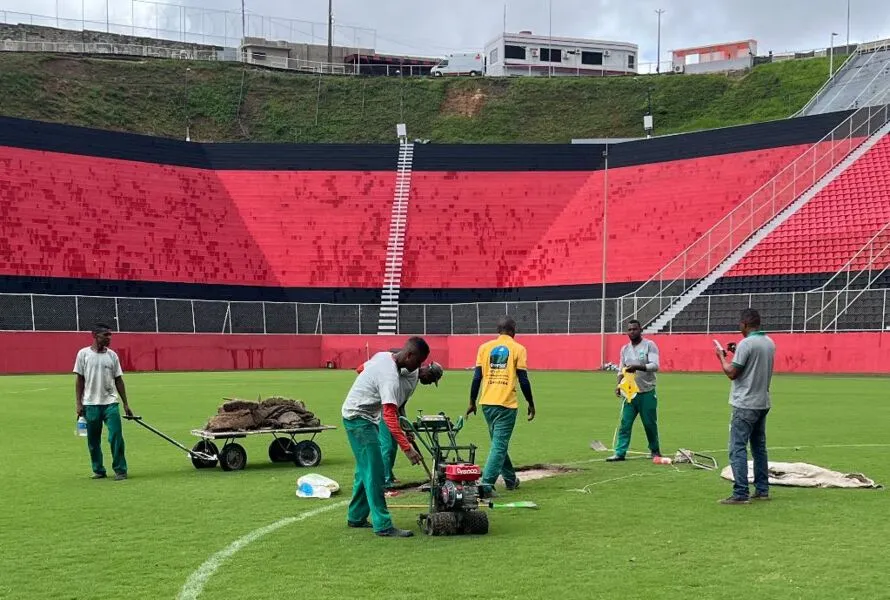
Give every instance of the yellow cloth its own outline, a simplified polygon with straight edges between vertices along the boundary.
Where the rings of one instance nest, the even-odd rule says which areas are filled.
[[[639,389],[635,380],[635,373],[628,373],[626,369],[622,369],[622,379],[618,386],[619,389],[629,404],[639,392]]]
[[[518,404],[516,391],[517,375],[517,370],[527,370],[527,353],[525,347],[518,343],[511,337],[507,335],[503,335],[480,346],[477,355],[476,366],[482,368],[482,388],[480,404],[502,406],[509,408],[518,409]]]

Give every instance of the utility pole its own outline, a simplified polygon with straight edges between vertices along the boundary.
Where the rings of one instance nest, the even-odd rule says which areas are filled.
[[[327,56],[328,68],[330,69],[333,62],[333,38],[332,40],[333,32],[333,0],[329,0],[328,17],[328,45]]]
[[[851,9],[851,0],[847,0],[847,23],[846,40],[846,44],[847,48],[846,52],[849,53],[850,39],[850,31]]]
[[[241,5],[242,27],[242,46],[244,42],[244,38],[247,38],[246,19],[245,0],[241,0]]]
[[[548,53],[548,78],[552,77],[552,72],[553,68],[552,63],[553,52],[552,45],[552,0],[549,0],[548,6],[549,14],[549,30]]]
[[[660,73],[660,62],[661,53],[660,49],[661,39],[661,15],[666,11],[663,9],[656,9],[655,11],[658,16],[657,43],[656,71],[658,73]]]

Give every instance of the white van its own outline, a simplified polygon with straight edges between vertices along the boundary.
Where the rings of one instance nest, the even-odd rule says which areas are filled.
[[[439,77],[447,75],[458,76],[462,75],[479,76],[484,74],[485,68],[483,55],[477,52],[475,53],[464,53],[452,54],[431,69],[431,75],[435,77]]]

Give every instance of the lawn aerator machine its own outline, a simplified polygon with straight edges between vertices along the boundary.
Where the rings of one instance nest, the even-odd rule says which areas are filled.
[[[475,464],[476,445],[458,445],[456,438],[464,423],[462,416],[455,424],[443,413],[435,415],[423,415],[420,410],[419,415],[413,423],[403,416],[400,420],[403,429],[413,434],[433,459],[432,470],[428,469],[431,478],[428,512],[419,515],[418,523],[425,534],[435,536],[470,534],[486,534],[489,528],[488,515],[480,509],[480,488],[481,468]],[[467,452],[467,460],[464,460],[463,452]]]

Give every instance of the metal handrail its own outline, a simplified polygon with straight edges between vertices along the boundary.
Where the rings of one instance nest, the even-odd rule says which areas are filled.
[[[847,289],[852,282],[849,278],[849,274],[852,270],[852,266],[863,252],[869,249],[876,239],[882,235],[885,231],[890,230],[890,222],[888,222],[865,243],[834,275],[821,286],[817,290],[821,291],[828,290],[829,285],[842,274],[846,273],[848,278],[846,284],[843,289]],[[872,264],[877,257],[872,256],[868,264]]]
[[[672,296],[682,296],[702,278],[689,276],[704,265],[706,272],[710,272],[724,261],[758,229],[783,211],[821,178],[844,160],[872,134],[889,122],[888,105],[862,107],[854,112],[822,138],[761,186],[737,207],[733,209],[632,293],[622,297],[647,297],[652,298],[642,308],[663,295],[667,288]],[[828,157],[831,164],[817,172],[817,167],[820,163],[817,156],[824,142],[830,142],[832,146],[822,158]],[[841,156],[837,158],[837,144],[848,140],[852,140]],[[764,191],[772,188],[765,201],[754,205]],[[872,116],[882,114],[880,124],[872,128]],[[659,292],[648,295],[643,293],[657,283]],[[786,201],[777,201],[790,187],[792,192]],[[796,185],[804,177],[806,177],[799,190]],[[854,136],[862,138],[856,143],[852,143]],[[782,184],[791,173],[790,183]],[[728,234],[720,233],[728,226]],[[721,251],[715,258],[715,250]],[[835,137],[842,132],[843,137]],[[797,170],[802,164],[801,173]],[[667,275],[679,272],[676,276]]]

